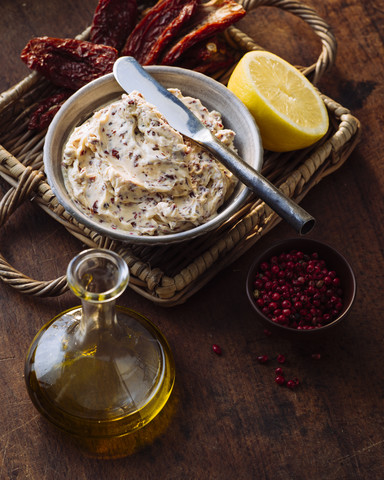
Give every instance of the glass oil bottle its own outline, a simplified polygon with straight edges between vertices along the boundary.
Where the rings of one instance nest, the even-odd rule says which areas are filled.
[[[143,316],[130,309],[114,305],[116,300],[124,291],[129,282],[129,270],[124,260],[114,252],[103,249],[88,249],[76,256],[68,265],[67,274],[68,285],[74,294],[81,299],[81,305],[61,313],[40,329],[28,350],[25,366],[25,378],[28,392],[37,410],[56,427],[69,434],[89,453],[109,457],[123,456],[131,453],[156,437],[157,432],[164,429],[167,414],[160,415],[157,424],[154,420],[163,409],[172,393],[175,376],[174,362],[168,343],[156,326]]]

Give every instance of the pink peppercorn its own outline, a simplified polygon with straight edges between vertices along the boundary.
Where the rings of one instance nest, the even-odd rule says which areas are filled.
[[[289,380],[287,381],[286,385],[288,388],[292,389],[296,388],[299,384],[299,381],[296,377],[295,379]]]
[[[217,355],[221,355],[222,354],[222,350],[220,346],[216,344],[213,344],[212,347],[213,352],[217,354]]]
[[[280,354],[277,357],[277,359],[278,363],[282,364],[285,363],[286,359],[284,355]]]
[[[268,356],[266,355],[261,355],[257,357],[258,362],[262,364],[264,364],[268,362]]]
[[[321,327],[333,321],[340,313],[343,307],[343,293],[340,287],[340,279],[335,271],[328,268],[325,261],[319,257],[317,251],[309,254],[300,251],[292,250],[272,257],[267,261],[262,262],[254,282],[255,289],[254,294],[256,299],[263,298],[257,304],[262,309],[262,313],[277,324],[292,328],[303,330],[308,330]]]

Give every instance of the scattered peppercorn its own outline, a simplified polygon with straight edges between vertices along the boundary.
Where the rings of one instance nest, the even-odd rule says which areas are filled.
[[[217,355],[221,355],[222,354],[222,350],[220,346],[216,344],[213,344],[212,347],[213,352],[217,354]]]
[[[282,367],[276,367],[274,371],[275,375],[273,380],[280,386],[285,386],[290,389],[296,388],[300,383],[299,378],[295,377],[287,381],[286,380],[284,372]],[[269,358],[267,355],[264,354],[257,357],[258,363],[264,364],[268,362]],[[286,360],[285,356],[281,354],[277,356],[277,361],[280,363],[284,363]]]
[[[294,380],[288,380],[286,384],[287,387],[291,389],[293,389],[297,387],[299,383],[297,379],[292,379]]]
[[[277,359],[278,363],[282,364],[285,363],[286,359],[284,355],[280,354],[277,357]]]
[[[257,357],[258,362],[262,364],[264,364],[268,362],[268,356],[266,355],[261,355]]]

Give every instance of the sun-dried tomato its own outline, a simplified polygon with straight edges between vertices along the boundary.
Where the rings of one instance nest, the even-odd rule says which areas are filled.
[[[28,125],[28,129],[33,130],[31,129],[43,130],[48,127],[53,118],[62,105],[69,96],[74,92],[70,90],[61,90],[53,94],[45,99],[41,102],[33,113],[31,117]]]
[[[94,43],[108,45],[117,49],[118,51],[122,49],[128,37],[132,31],[136,23],[137,15],[137,5],[136,0],[99,0],[98,4],[96,8],[91,26],[90,35],[90,41]]]
[[[183,6],[178,15],[163,31],[161,35],[157,39],[148,53],[142,64],[147,65],[154,64],[164,50],[167,46],[177,35],[179,31],[180,31],[184,24],[186,24],[191,17],[197,5],[197,0],[194,0]]]
[[[232,49],[224,42],[216,36],[208,39],[193,46],[184,53],[182,57],[182,67],[208,74],[213,74],[222,70],[226,70],[236,62],[236,55]]]
[[[151,64],[155,62],[165,48],[175,37],[182,28],[189,20],[195,11],[197,6],[198,0],[189,0],[186,4],[185,0],[162,0],[152,7],[137,25],[128,38],[121,54],[135,57],[137,61],[143,65]]]
[[[246,12],[242,6],[233,0],[212,0],[208,2],[200,2],[196,12],[193,18],[195,26],[170,48],[170,49],[164,56],[162,60],[162,64],[170,65],[175,63],[179,60],[183,53],[197,43],[214,35],[224,30],[231,25],[243,18]]]
[[[76,90],[92,80],[112,71],[114,63],[118,57],[118,53],[116,49],[110,46],[95,44],[91,42],[74,39],[63,39],[45,36],[31,39],[21,53],[21,58],[27,65],[31,69],[37,71],[47,78],[54,84],[58,86],[71,89]]]

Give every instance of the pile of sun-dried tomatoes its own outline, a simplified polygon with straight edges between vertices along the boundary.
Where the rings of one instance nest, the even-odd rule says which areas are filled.
[[[32,116],[29,125],[30,129],[45,129],[64,101],[76,90],[94,79],[111,72],[115,61],[120,56],[133,56],[143,65],[157,64],[164,65],[176,65],[209,73],[228,67],[234,60],[227,46],[220,41],[218,34],[243,17],[246,12],[238,3],[232,0],[161,0],[143,13],[139,12],[136,0],[99,0],[91,25],[89,41],[48,37],[39,37],[31,39],[21,53],[21,58],[31,69],[39,72],[60,89],[42,102]]]

